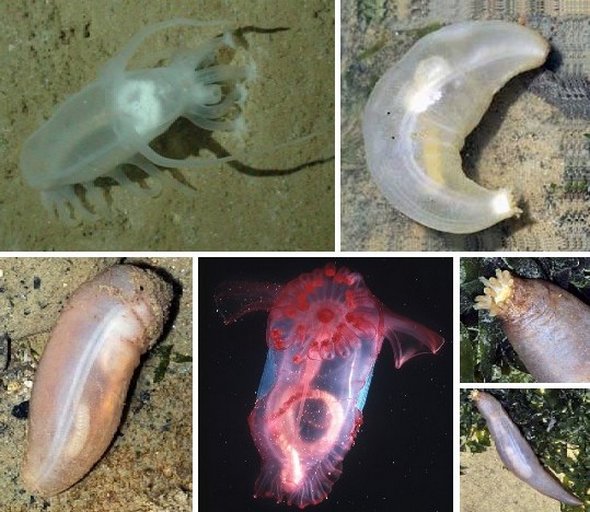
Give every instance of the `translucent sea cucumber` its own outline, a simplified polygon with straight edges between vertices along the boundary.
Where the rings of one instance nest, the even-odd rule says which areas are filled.
[[[217,158],[190,157],[183,159],[168,158],[154,151],[148,144],[168,129],[177,118],[184,117],[200,128],[211,131],[240,131],[244,126],[242,111],[246,97],[245,82],[255,76],[255,65],[237,66],[218,62],[219,51],[236,48],[232,34],[228,32],[207,41],[195,49],[180,51],[170,56],[168,66],[127,70],[130,60],[144,40],[155,33],[173,27],[207,27],[225,25],[220,21],[199,22],[194,20],[178,18],[145,26],[119,52],[105,63],[95,80],[67,99],[44,124],[25,141],[21,154],[20,166],[25,180],[31,187],[40,191],[43,204],[63,222],[74,225],[78,220],[97,221],[99,212],[107,211],[108,205],[103,192],[96,182],[100,178],[108,178],[134,192],[153,196],[159,194],[163,182],[180,189],[182,184],[155,166],[202,169],[215,163],[233,160],[232,156]],[[127,175],[124,164],[135,165],[149,181],[136,182]]]
[[[465,138],[476,126],[489,106],[495,93],[512,77],[524,71],[540,66],[545,61],[550,46],[537,32],[517,24],[498,21],[468,21],[447,26],[420,39],[403,58],[392,66],[377,83],[366,105],[363,121],[363,131],[368,168],[378,186],[391,204],[413,220],[436,230],[453,233],[474,233],[520,213],[508,189],[494,191],[488,190],[469,179],[463,173],[460,153]]]
[[[119,425],[129,384],[142,354],[150,348],[160,336],[167,317],[172,295],[172,287],[153,272],[129,265],[115,265],[77,288],[59,317],[44,351],[36,372],[30,404],[27,444],[21,475],[27,490],[45,497],[56,495],[72,486],[87,474],[108,448]]]

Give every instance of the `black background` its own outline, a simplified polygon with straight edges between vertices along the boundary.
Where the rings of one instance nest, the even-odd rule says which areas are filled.
[[[252,499],[253,487],[260,468],[259,456],[249,433],[247,419],[253,407],[267,352],[265,334],[267,314],[262,312],[247,315],[226,327],[215,309],[213,294],[216,287],[227,280],[271,281],[286,283],[299,275],[332,262],[360,273],[373,294],[390,309],[419,322],[442,334],[446,342],[438,355],[418,357],[408,362],[399,370],[395,370],[391,348],[386,341],[377,362],[367,402],[363,412],[364,420],[354,445],[344,460],[342,474],[326,501],[307,509],[314,512],[343,511],[390,511],[451,512],[452,505],[452,260],[447,258],[200,258],[199,263],[199,321],[198,464],[199,508],[208,512],[233,512],[298,510],[268,499]]]

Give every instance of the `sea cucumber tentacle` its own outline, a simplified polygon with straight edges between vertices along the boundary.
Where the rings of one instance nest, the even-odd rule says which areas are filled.
[[[474,390],[471,394],[471,398],[486,421],[500,458],[506,467],[520,479],[544,495],[566,504],[575,506],[584,504],[577,497],[570,493],[549,473],[543,468],[533,451],[517,427],[512,421],[500,403],[491,395],[485,392]]]
[[[510,303],[510,299],[512,295],[514,282],[511,275],[508,271],[496,269],[496,277],[492,277],[488,279],[480,276],[480,280],[484,285],[484,295],[477,296],[475,299],[474,309],[479,310],[488,310],[491,316],[497,316],[502,310],[506,310]]]
[[[380,189],[393,206],[412,219],[431,228],[450,233],[471,233],[479,231],[521,213],[508,189],[488,190],[463,175],[460,152],[465,138],[479,122],[490,104],[494,94],[513,76],[543,64],[549,51],[549,45],[537,32],[517,24],[498,21],[468,21],[447,26],[420,39],[403,58],[391,67],[377,83],[366,105],[363,121],[363,130],[368,168]]]

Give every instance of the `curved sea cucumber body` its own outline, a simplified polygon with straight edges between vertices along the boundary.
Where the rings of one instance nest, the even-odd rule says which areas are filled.
[[[491,315],[499,318],[507,338],[532,376],[539,382],[590,382],[590,307],[565,290],[547,281],[539,279],[523,279],[498,269],[495,277],[488,279],[480,278],[485,285],[483,296],[476,297],[475,309],[489,310]]]
[[[218,305],[227,311],[233,293],[239,295],[235,314],[225,316],[229,322],[253,310],[268,309],[267,342],[269,349],[254,408],[249,419],[251,433],[262,459],[262,469],[255,485],[255,496],[270,497],[302,508],[325,499],[341,473],[342,461],[354,442],[356,434],[362,422],[362,412],[369,389],[373,368],[385,337],[392,342],[397,367],[415,355],[438,352],[443,343],[442,337],[429,329],[390,311],[373,296],[360,275],[345,268],[328,266],[302,275],[283,286],[254,286],[250,306],[245,306],[245,287],[235,283],[224,287],[215,294]],[[259,293],[268,290],[265,300],[260,300]]]
[[[491,394],[475,390],[471,396],[479,411],[485,419],[499,455],[505,466],[519,478],[541,493],[566,504],[575,506],[583,504],[579,499],[564,489],[558,481],[542,467],[538,459],[527,442],[501,405]]]
[[[428,227],[449,233],[473,233],[520,213],[508,190],[487,190],[466,177],[463,172],[460,153],[465,138],[479,122],[492,101],[493,95],[513,76],[543,64],[549,51],[549,45],[537,32],[517,24],[498,21],[468,21],[447,26],[420,39],[401,60],[391,67],[376,84],[365,108],[363,126],[367,163],[373,178],[391,204],[407,216]]]
[[[59,318],[44,351],[36,373],[30,405],[27,446],[21,474],[26,488],[30,491],[48,497],[66,490],[82,478],[101,457],[109,445],[119,424],[128,386],[142,354],[150,348],[160,336],[167,316],[172,294],[171,286],[151,271],[128,265],[118,265],[108,269],[78,288],[70,298]]]

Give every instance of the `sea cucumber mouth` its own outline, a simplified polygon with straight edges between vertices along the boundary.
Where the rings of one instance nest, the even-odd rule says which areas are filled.
[[[322,323],[328,323],[332,321],[332,320],[335,316],[335,314],[333,310],[327,307],[322,307],[317,311],[316,315],[318,320]]]
[[[480,280],[484,285],[484,295],[480,295],[475,298],[474,310],[488,310],[491,316],[497,316],[501,311],[505,309],[512,299],[514,288],[514,280],[509,271],[496,269],[496,277],[492,277],[488,279],[481,277]]]
[[[337,300],[323,301],[311,302],[307,305],[307,310],[298,312],[292,316],[287,315],[280,317],[275,309],[276,318],[271,321],[269,332],[274,348],[281,350],[295,345],[300,347],[297,358],[300,362],[307,357],[311,359],[331,359],[337,356],[347,357],[350,352],[362,343],[375,339],[378,334],[378,308],[357,308],[349,309],[346,304]]]
[[[331,264],[323,268],[302,276],[284,289],[273,308],[269,322],[269,338],[274,348],[281,350],[293,346],[299,347],[294,359],[300,362],[306,358],[315,359],[331,359],[337,356],[344,357],[361,344],[379,338],[380,310],[377,302],[365,285],[361,277],[345,268],[337,268]]]

